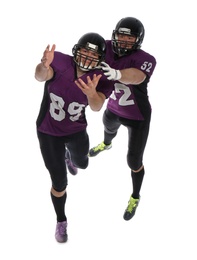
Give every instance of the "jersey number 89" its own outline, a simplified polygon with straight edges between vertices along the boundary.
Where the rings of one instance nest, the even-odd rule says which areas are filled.
[[[52,118],[53,118],[57,121],[61,121],[65,119],[66,115],[66,114],[63,108],[65,103],[61,96],[60,97],[52,93],[50,93],[50,97],[52,102],[50,104],[50,111],[49,109]],[[70,114],[70,117],[69,117],[71,121],[77,121],[79,118],[81,114],[81,112],[85,106],[84,104],[80,104],[77,102],[73,102],[69,104],[67,112]]]

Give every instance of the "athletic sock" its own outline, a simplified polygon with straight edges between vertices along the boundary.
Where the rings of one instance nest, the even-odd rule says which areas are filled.
[[[65,193],[62,197],[58,197],[54,196],[51,192],[51,197],[52,201],[57,217],[57,221],[59,222],[66,221],[67,219],[65,213],[65,206],[67,195],[66,191]]]
[[[139,199],[140,195],[140,192],[144,176],[145,173],[144,168],[140,171],[139,172],[135,172],[131,171],[131,175],[133,184],[133,190],[132,197],[136,199]]]

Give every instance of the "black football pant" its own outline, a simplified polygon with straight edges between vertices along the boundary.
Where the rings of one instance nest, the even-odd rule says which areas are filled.
[[[141,121],[135,120],[131,120],[124,118],[118,116],[113,113],[107,109],[104,112],[103,116],[104,132],[104,143],[106,144],[110,144],[115,136],[117,135],[118,130],[121,125],[124,125],[128,130],[128,143],[127,162],[129,167],[133,170],[137,170],[142,166],[143,162],[143,156],[146,144],[148,138],[151,115],[147,116],[145,120]]]
[[[52,187],[57,191],[61,192],[66,188],[68,183],[67,176],[67,171],[65,161],[65,152],[66,146],[68,150],[69,150],[73,164],[78,168],[84,169],[87,168],[89,161],[88,157],[89,147],[89,137],[86,130],[67,136],[53,136],[39,132],[37,134],[39,140],[40,148],[45,165],[48,170],[50,174],[52,183]]]

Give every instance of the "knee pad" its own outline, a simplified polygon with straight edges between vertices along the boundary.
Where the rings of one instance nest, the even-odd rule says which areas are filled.
[[[138,156],[130,154],[128,155],[127,156],[127,163],[130,169],[134,170],[135,171],[139,169],[142,165],[142,158]]]

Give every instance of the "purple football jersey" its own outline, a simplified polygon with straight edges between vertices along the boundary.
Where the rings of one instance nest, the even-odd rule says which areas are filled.
[[[111,41],[106,41],[107,45],[106,61],[111,67],[119,70],[129,68],[135,68],[140,70],[144,72],[147,76],[146,80],[142,83],[138,85],[125,84],[118,81],[114,81],[114,90],[108,101],[107,108],[115,114],[121,117],[129,119],[138,120],[144,120],[146,113],[147,109],[151,110],[151,107],[148,98],[147,89],[147,85],[156,65],[156,61],[153,56],[140,49],[134,52],[129,55],[123,56],[118,59],[112,50],[112,45]]]
[[[79,132],[83,130],[87,127],[87,123],[85,113],[85,109],[88,104],[88,100],[86,95],[80,90],[74,82],[76,78],[75,73],[75,64],[72,56],[64,54],[59,52],[54,52],[54,59],[51,65],[55,71],[54,78],[45,83],[45,91],[40,111],[37,122],[38,131],[48,134],[56,136],[64,136]],[[102,74],[102,76],[97,86],[97,91],[101,92],[108,98],[112,92],[113,88],[113,83],[107,80],[106,76],[103,73],[102,70],[94,70],[85,73],[81,78],[86,82],[89,75],[92,80],[93,74]]]

